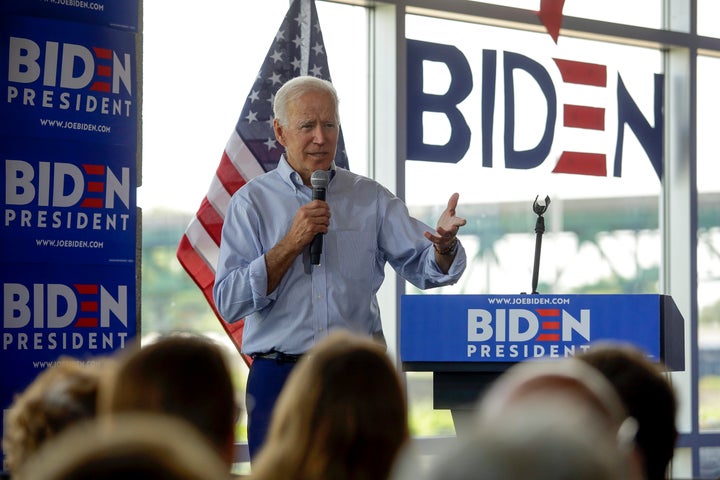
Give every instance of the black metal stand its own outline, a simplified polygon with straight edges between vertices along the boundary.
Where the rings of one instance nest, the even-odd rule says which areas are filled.
[[[549,206],[550,202],[550,197],[546,195],[545,199],[539,201],[537,195],[533,205],[533,210],[538,216],[535,227],[536,238],[532,282],[532,294],[538,294],[537,288],[538,284],[539,269],[542,240],[542,236],[545,231],[545,224],[543,215]]]

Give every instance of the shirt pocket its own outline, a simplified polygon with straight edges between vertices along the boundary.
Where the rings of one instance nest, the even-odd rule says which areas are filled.
[[[335,251],[331,253],[337,260],[338,272],[341,276],[354,279],[369,279],[373,272],[375,260],[375,238],[370,232],[357,230],[341,230],[333,232],[334,241],[332,246]]]

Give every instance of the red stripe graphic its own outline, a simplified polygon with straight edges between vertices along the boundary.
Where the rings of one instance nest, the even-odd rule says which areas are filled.
[[[562,78],[565,83],[579,84],[592,86],[607,87],[607,67],[603,65],[555,58],[554,60],[561,74]]]
[[[82,164],[82,167],[85,172],[89,175],[103,175],[105,171],[105,167],[102,165],[86,164]]]
[[[84,295],[97,296],[99,292],[99,286],[96,284],[74,284],[75,288],[80,295]],[[97,317],[79,317],[73,326],[80,328],[93,328],[98,326],[99,322]],[[80,303],[80,308],[81,312],[97,312],[99,309],[99,305],[96,300],[88,301],[83,299]]]
[[[99,309],[99,303],[96,301],[81,301],[80,304],[80,310],[83,312],[97,312]]]
[[[112,50],[106,48],[94,47],[93,46],[93,50],[98,58],[105,59],[112,59]]]
[[[542,322],[542,330],[559,330],[560,328],[560,322],[555,321],[553,322]]]
[[[536,312],[541,316],[552,316],[556,317],[560,315],[560,310],[558,309],[536,309]]]
[[[102,208],[103,206],[103,201],[102,199],[92,198],[86,198],[81,202],[80,206],[84,208]]]
[[[87,191],[90,192],[96,193],[103,192],[104,190],[104,185],[106,185],[102,182],[92,182],[92,181],[87,183]]]
[[[112,70],[110,66],[98,65],[96,70],[96,74],[99,76],[110,77],[112,73]]]
[[[84,295],[94,295],[98,294],[99,290],[98,285],[94,284],[74,284],[75,289],[77,290],[79,294]]]
[[[586,106],[564,104],[564,126],[569,127],[605,131],[605,109]]]
[[[597,176],[607,176],[606,154],[586,152],[570,152],[564,151],[552,173],[561,173]],[[607,67],[602,65],[555,58],[555,62],[565,83],[602,87],[607,87]],[[564,104],[564,127],[605,131],[605,109],[601,108],[578,105]]]
[[[74,323],[75,327],[84,328],[91,328],[98,327],[99,323],[97,317],[81,317]]]
[[[89,90],[96,91],[104,92],[108,93],[111,91],[111,87],[110,83],[106,82],[95,81],[91,86]]]
[[[560,339],[560,335],[558,334],[540,334],[536,339],[537,341],[542,342],[559,341]]]
[[[605,154],[578,152],[563,152],[557,164],[553,170],[553,173],[561,173],[578,174],[596,176],[607,176],[606,162],[606,158]]]

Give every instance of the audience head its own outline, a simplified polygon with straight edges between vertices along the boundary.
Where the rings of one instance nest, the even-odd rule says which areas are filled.
[[[89,365],[69,357],[61,357],[57,364],[41,372],[27,388],[15,398],[7,413],[2,443],[6,458],[7,469],[12,473],[24,463],[26,459],[44,443],[74,423],[95,417],[99,380],[99,366]]]
[[[486,457],[497,455],[497,476],[481,476],[489,480],[518,478],[639,479],[640,466],[634,456],[634,438],[637,428],[635,420],[627,415],[621,400],[610,383],[595,369],[576,359],[529,361],[513,366],[494,383],[480,400],[477,427],[479,435],[475,441],[484,446]],[[495,436],[499,439],[497,445],[492,446]]]
[[[573,405],[565,405],[548,402],[548,398],[539,396],[526,399],[521,410],[499,411],[497,417],[485,420],[480,428],[468,436],[459,438],[455,447],[439,459],[433,466],[428,477],[429,480],[591,480],[621,480],[636,479],[630,473],[628,456],[608,433],[603,418],[574,415]]]
[[[673,456],[678,433],[675,422],[677,407],[676,398],[671,385],[663,373],[663,367],[650,361],[644,353],[633,346],[622,344],[603,343],[594,345],[587,351],[577,355],[577,358],[592,366],[605,376],[614,387],[621,398],[629,415],[637,420],[638,426],[636,445],[642,460],[645,480],[660,480],[665,478],[667,467]]]
[[[127,479],[202,480],[221,480],[230,476],[227,467],[204,437],[187,423],[174,417],[158,414],[145,413],[141,414],[119,414],[116,422],[95,421],[73,426],[49,441],[13,476],[13,480],[123,480]]]
[[[276,404],[267,440],[252,467],[252,477],[256,479],[386,479],[399,451],[408,438],[407,413],[404,393],[396,370],[382,346],[369,339],[344,332],[336,332],[317,344],[308,354],[301,359],[291,374]]]
[[[490,388],[481,400],[479,411],[480,422],[496,417],[505,411],[520,411],[526,408],[524,403],[529,403],[534,407],[545,404],[560,403],[573,405],[573,415],[598,418],[611,430],[617,432],[627,419],[627,414],[621,400],[610,383],[595,369],[575,359],[570,358],[556,360],[528,361],[515,365],[503,374]]]
[[[128,352],[123,356],[119,357],[113,377],[101,395],[100,407],[104,413],[141,412],[154,412],[168,414],[184,419],[206,436],[228,465],[232,464],[234,456],[234,429],[237,412],[234,390],[228,366],[220,346],[205,337],[188,334],[179,334],[162,337],[149,345]]]

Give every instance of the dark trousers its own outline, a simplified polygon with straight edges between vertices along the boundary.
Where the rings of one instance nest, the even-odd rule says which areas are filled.
[[[256,357],[250,367],[246,389],[246,402],[248,417],[248,448],[251,461],[260,450],[265,440],[275,403],[295,363],[280,361],[276,359],[265,359]]]

